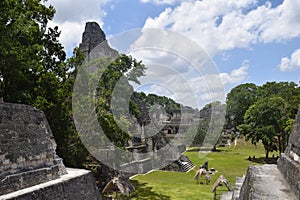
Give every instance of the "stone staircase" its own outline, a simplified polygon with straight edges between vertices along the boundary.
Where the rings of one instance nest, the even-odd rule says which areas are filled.
[[[182,171],[187,172],[193,168],[194,167],[193,163],[189,160],[185,161],[177,160],[177,161],[181,167],[182,169]]]

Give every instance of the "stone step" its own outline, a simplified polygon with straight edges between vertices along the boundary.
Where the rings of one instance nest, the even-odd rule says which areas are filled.
[[[236,180],[233,193],[232,196],[232,200],[238,200],[239,198],[241,188],[245,179],[245,176],[241,177],[243,178],[239,177],[236,177]]]
[[[239,195],[239,199],[247,199],[251,198],[251,200],[271,199],[286,200],[295,200],[297,199],[290,187],[280,172],[277,168],[277,165],[271,165],[267,164],[260,166],[250,166],[249,168]],[[239,179],[238,185],[240,185],[240,181]]]
[[[186,172],[193,168],[195,166],[190,162],[179,162],[181,165],[184,171]]]
[[[96,187],[94,178],[91,172],[86,170],[79,169],[75,169],[67,168],[67,174],[61,176],[60,178],[36,185],[20,190],[0,196],[0,200],[13,200],[36,199],[41,199],[45,200],[62,199],[91,200],[97,200],[101,199],[100,195],[98,192],[98,188]]]

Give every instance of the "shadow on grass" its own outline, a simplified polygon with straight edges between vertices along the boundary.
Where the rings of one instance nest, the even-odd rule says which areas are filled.
[[[213,149],[210,147],[191,147],[187,149],[186,152],[227,152],[228,150],[224,148],[219,148]]]
[[[248,160],[255,163],[264,164],[277,164],[277,162],[278,158],[276,157],[268,158],[267,160],[265,157],[253,158],[249,158],[251,157],[247,158],[247,160]]]
[[[135,188],[135,192],[130,196],[133,198],[145,200],[171,200],[170,196],[168,196],[158,193],[154,192],[152,187],[148,187],[146,183],[140,183],[139,181],[135,180],[131,180],[131,182],[134,186]]]

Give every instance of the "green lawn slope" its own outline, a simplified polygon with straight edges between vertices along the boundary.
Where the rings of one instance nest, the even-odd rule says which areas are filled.
[[[237,146],[218,148],[218,152],[200,152],[195,148],[191,148],[192,151],[185,152],[185,155],[189,157],[196,167],[189,172],[188,173],[178,172],[154,171],[145,175],[138,175],[132,178],[131,181],[134,185],[136,189],[135,193],[131,195],[131,199],[158,200],[170,199],[171,200],[207,200],[211,200],[215,197],[212,192],[212,186],[218,177],[222,174],[228,179],[232,187],[234,187],[235,180],[237,176],[242,177],[246,172],[249,165],[256,165],[264,163],[263,160],[265,153],[262,145],[260,144],[256,146],[242,140],[239,140]],[[196,184],[196,180],[192,180],[199,165],[203,165],[203,163],[208,160],[209,168],[215,168],[217,172],[211,176],[211,183],[206,186],[204,176],[199,180],[205,184]],[[217,193],[220,194],[227,191],[226,187],[222,186],[217,188]],[[255,156],[255,161],[248,161],[249,156]],[[127,199],[121,197],[117,199]]]

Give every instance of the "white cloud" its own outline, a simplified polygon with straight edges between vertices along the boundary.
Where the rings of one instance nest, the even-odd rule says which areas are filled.
[[[245,79],[248,74],[247,69],[248,71],[249,65],[249,61],[247,60],[245,60],[240,68],[236,69],[233,70],[230,74],[226,73],[220,73],[220,76],[224,84],[224,85],[233,84],[239,83]]]
[[[111,0],[84,0],[86,1],[78,0],[48,0],[47,5],[51,4],[52,5],[53,5],[57,12],[56,12],[54,20],[59,23],[65,23],[66,21],[73,22],[85,21],[91,19],[97,19],[100,21],[105,15],[105,11],[101,8],[105,5]]]
[[[254,0],[240,0],[234,1],[212,0],[204,0],[200,1],[184,2],[174,9],[168,8],[155,18],[148,18],[144,26],[146,28],[159,28],[168,29],[182,33],[193,39],[211,56],[221,53],[225,51],[237,48],[248,48],[253,44],[259,42],[269,42],[286,40],[296,37],[300,35],[300,7],[300,1],[290,0],[285,0],[279,7],[272,8],[271,3],[268,2],[264,5],[258,6],[258,1]]]
[[[300,36],[300,1],[290,0],[284,0],[283,3],[276,8],[273,9],[269,8],[265,14],[263,19],[260,20],[261,24],[260,28],[261,34],[260,38],[265,42],[279,41],[291,39],[295,37]]]
[[[229,73],[224,73],[202,74],[194,70],[190,70],[183,73],[165,73],[161,68],[151,69],[154,66],[150,66],[150,71],[154,71],[155,76],[148,76],[141,78],[141,84],[144,85],[150,84],[152,86],[143,89],[144,92],[149,93],[154,93],[160,95],[167,96],[174,99],[182,104],[191,106],[201,108],[208,103],[218,100],[224,102],[225,102],[225,93],[224,89],[231,85],[240,83],[247,78],[249,65],[248,61],[244,61],[241,67],[233,70]]]
[[[67,21],[65,22],[60,24],[54,21],[49,22],[49,24],[50,27],[58,26],[59,28],[60,31],[61,29],[60,41],[64,46],[65,50],[70,53],[72,53],[73,49],[81,42],[81,34],[82,34],[84,30],[85,24],[83,21],[82,23],[72,22]]]
[[[142,91],[170,97],[175,99],[182,104],[200,108],[212,101],[225,101],[225,93],[224,88],[232,84],[237,84],[244,80],[248,73],[249,61],[245,60],[239,68],[233,70],[229,73],[220,73],[218,69],[207,54],[190,38],[176,32],[168,31],[160,29],[143,29],[142,33],[138,39],[131,46],[131,55],[139,60],[143,60],[143,62],[148,68],[146,72],[146,76],[140,78]],[[135,31],[131,34],[135,35]]]
[[[208,54],[212,56],[221,51],[232,49],[238,47],[246,47],[251,41],[255,40],[256,35],[247,31],[249,25],[244,24],[244,15],[242,14],[242,10],[255,4],[256,0],[246,1],[242,0],[234,1],[206,0],[201,1],[185,2],[174,9],[168,8],[157,17],[155,18],[148,18],[144,26],[146,28],[168,28],[174,31],[182,33],[194,39]]]
[[[170,76],[166,76],[164,80],[158,83],[154,81],[152,86],[143,92],[149,93],[153,93],[170,97],[185,105],[202,108],[206,104],[217,100],[225,102],[225,93],[224,89],[230,85],[237,84],[241,83],[246,77],[248,73],[248,64],[244,64],[239,68],[233,70],[229,73],[224,73],[205,75],[200,75],[196,77],[192,78],[187,78],[194,76],[188,73],[184,74],[180,77],[177,75]]]
[[[179,2],[188,1],[186,0],[139,0],[143,3],[153,3],[159,5],[163,4],[167,4],[172,5]]]
[[[284,72],[288,71],[292,71],[300,68],[300,49],[296,49],[298,50],[295,50],[292,54],[290,58],[286,57],[281,58],[281,64],[278,66],[280,70]]]
[[[56,11],[54,18],[49,24],[49,27],[58,26],[61,31],[60,41],[65,48],[66,52],[71,53],[76,46],[80,43],[82,34],[84,30],[85,22],[90,21],[95,21],[102,25],[103,25],[103,18],[106,14],[103,8],[110,0],[88,0],[84,1],[78,0],[50,0],[45,3],[47,5],[53,5]]]

